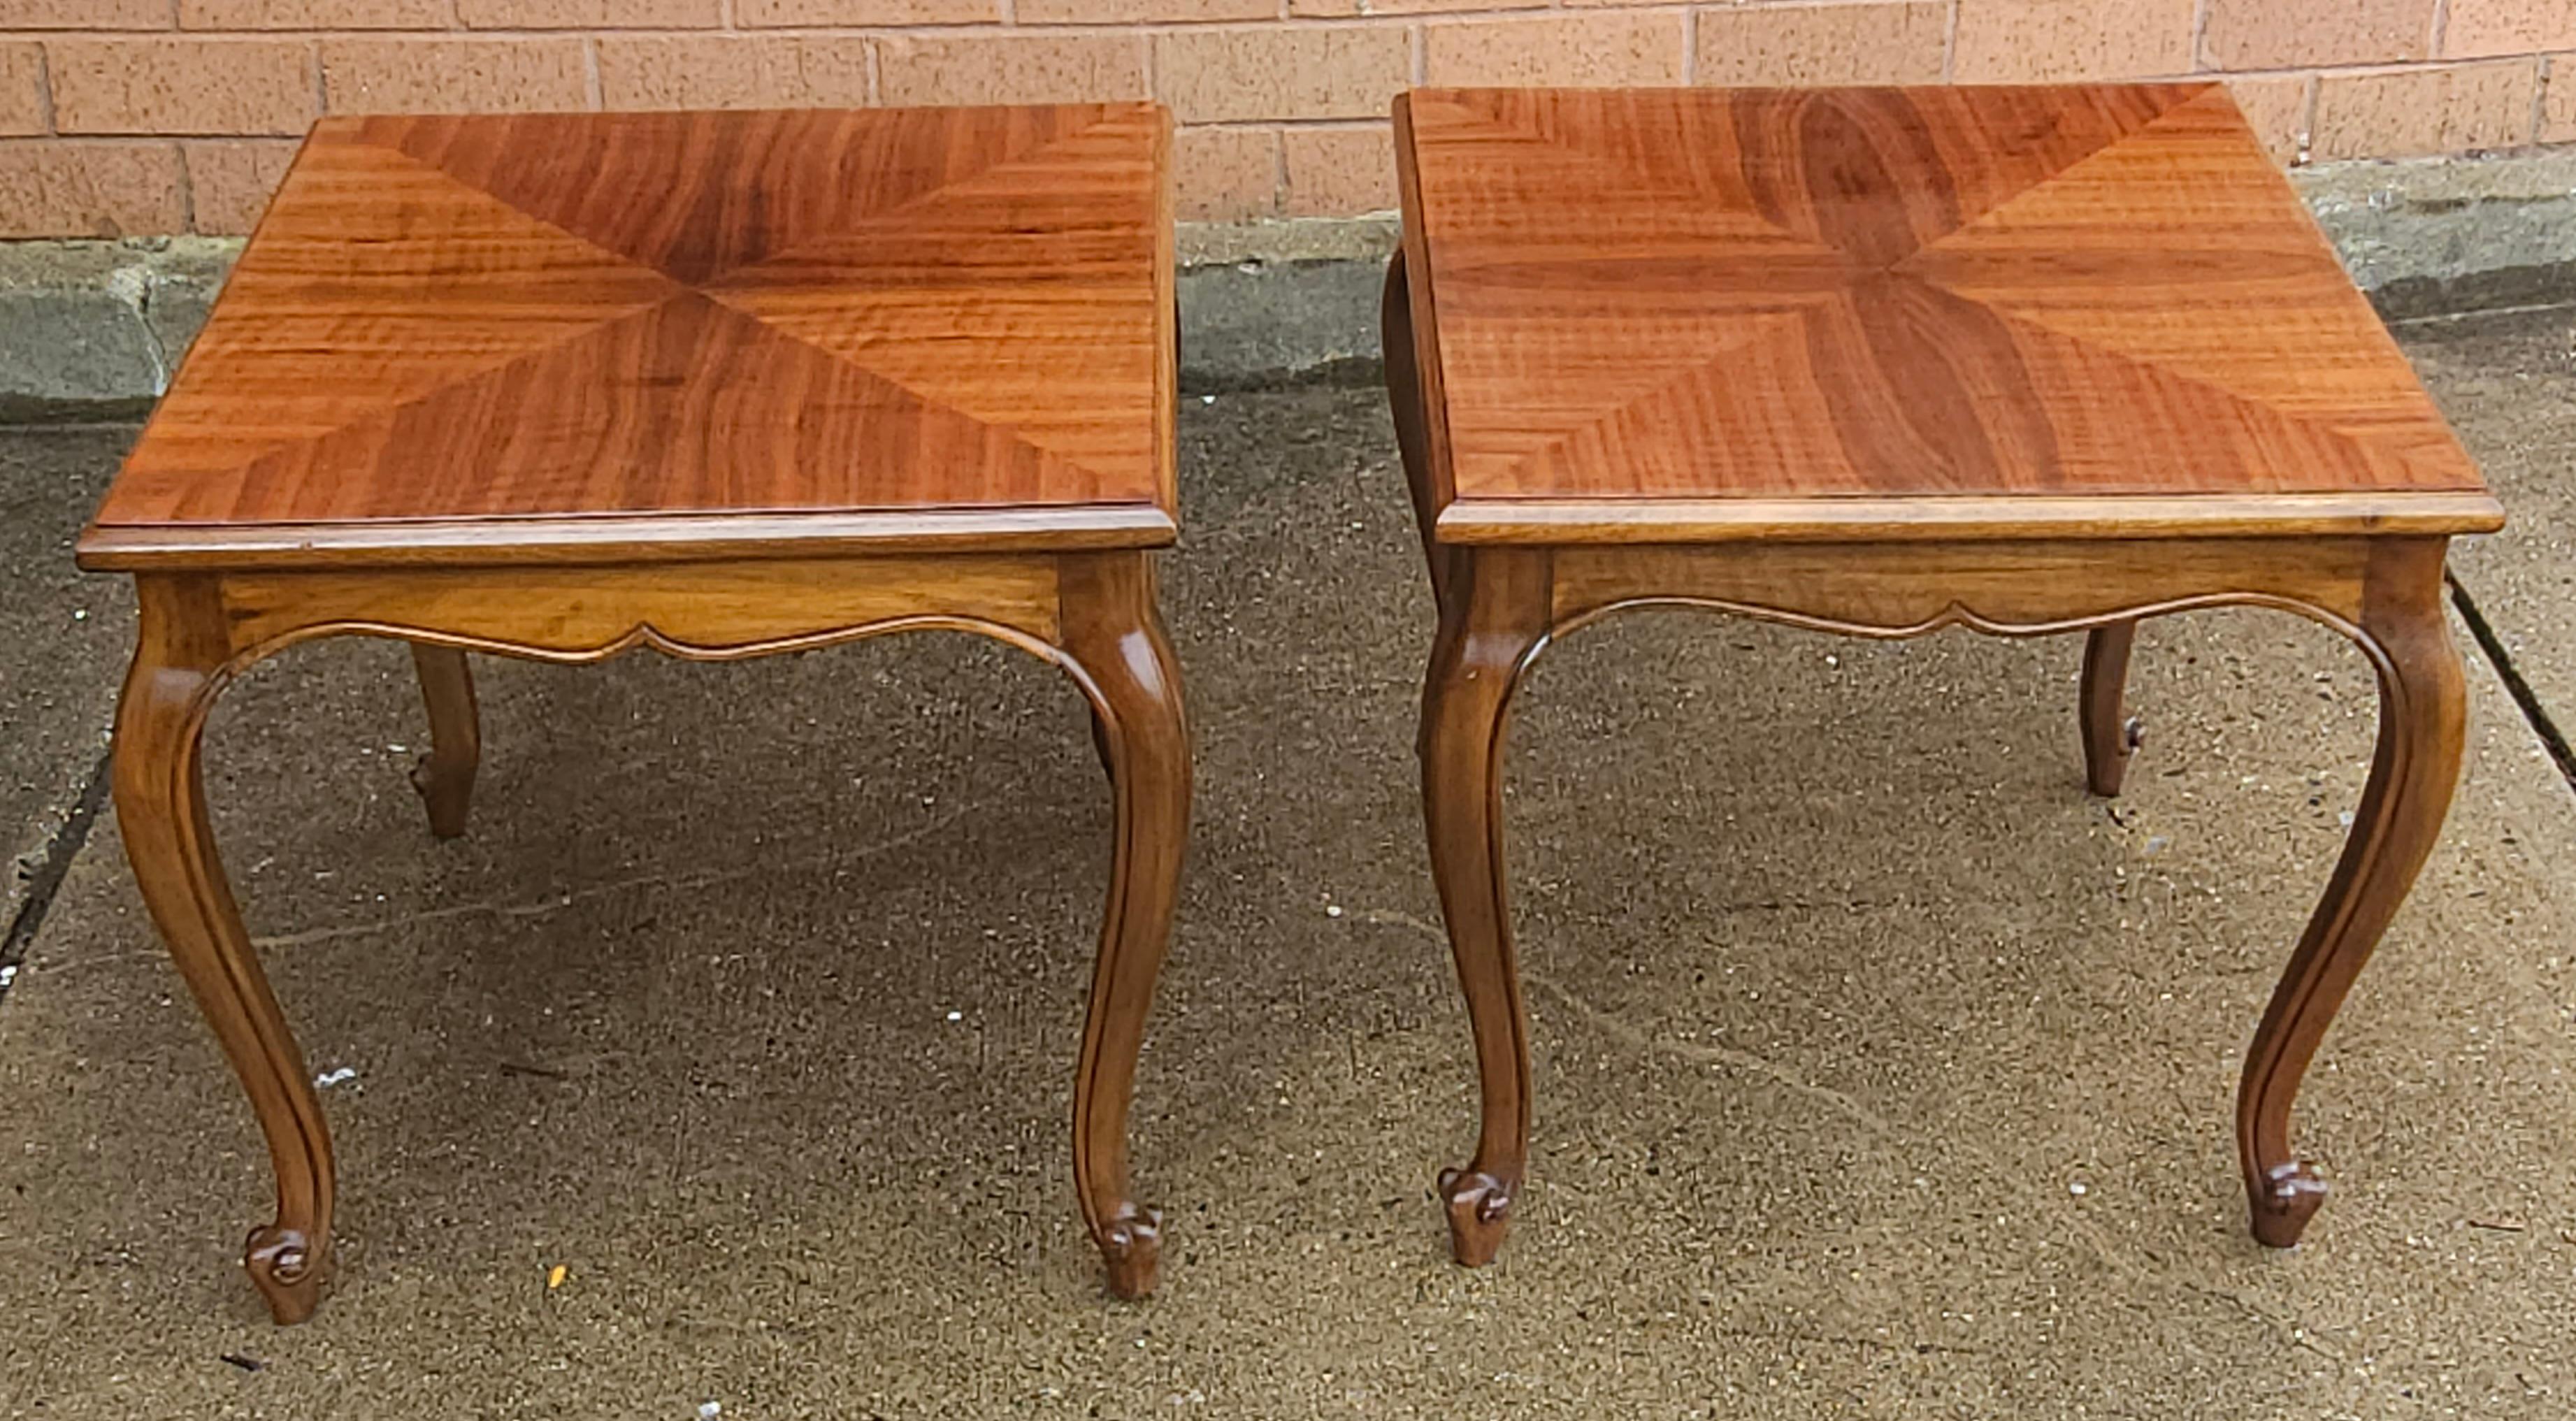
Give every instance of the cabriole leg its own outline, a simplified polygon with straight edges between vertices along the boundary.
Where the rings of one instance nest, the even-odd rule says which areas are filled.
[[[250,1233],[244,1262],[279,1323],[301,1322],[313,1312],[330,1237],[334,1173],[330,1138],[304,1062],[254,955],[214,846],[202,789],[199,753],[204,716],[233,668],[216,583],[212,578],[164,575],[139,577],[140,640],[120,703],[115,730],[113,784],[121,835],[142,896],[181,973],[246,1091],[269,1146],[278,1196],[274,1221]]]

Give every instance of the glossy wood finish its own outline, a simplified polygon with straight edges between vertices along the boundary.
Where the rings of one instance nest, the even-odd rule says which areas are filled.
[[[1172,538],[1173,329],[1165,115],[1149,104],[1024,108],[329,119],[314,130],[82,547],[91,566],[245,566],[250,559],[348,563],[466,548],[477,558],[617,561],[674,554],[753,556],[866,546],[1155,546]]]
[[[115,791],[126,844],[150,911],[240,1078],[270,1145],[278,1209],[251,1237],[246,1265],[281,1323],[311,1315],[330,1249],[334,1176],[328,1127],[215,855],[197,766],[199,733],[220,689],[260,658],[317,636],[379,634],[412,643],[431,735],[415,777],[436,835],[463,831],[481,750],[469,652],[587,664],[642,646],[693,660],[738,659],[929,627],[973,631],[1027,650],[1061,669],[1084,695],[1117,807],[1109,891],[1074,1091],[1073,1167],[1084,1217],[1119,1295],[1143,1296],[1157,1281],[1159,1218],[1131,1194],[1124,1136],[1137,1055],[1175,905],[1190,795],[1189,741],[1148,550],[1172,531],[1170,260],[1162,114],[1147,106],[902,113],[368,121],[327,127],[308,148],[191,361],[80,545],[85,565],[134,569],[144,616],[116,728]]]
[[[1440,537],[1449,543],[1698,540],[1727,536],[2129,536],[2147,519],[2195,532],[2278,530],[2295,514],[2313,531],[2456,532],[2494,523],[2495,507],[2429,400],[2219,85],[1841,90],[1419,91],[1398,101],[1412,323],[1428,408],[1426,463]]]
[[[2502,514],[2219,90],[2197,86],[1891,91],[1412,94],[1397,107],[1407,226],[1384,304],[1389,392],[1441,618],[1422,706],[1423,792],[1432,859],[1475,1041],[1484,1112],[1474,1157],[1439,1180],[1460,1262],[1491,1260],[1525,1178],[1531,1108],[1528,1034],[1506,907],[1500,780],[1508,702],[1518,678],[1551,640],[1626,607],[1681,604],[1866,638],[1910,637],[1954,626],[2009,636],[2088,632],[2079,717],[2091,788],[2115,794],[2138,736],[2121,703],[2138,620],[2225,604],[2277,608],[2334,626],[2371,658],[2381,681],[2380,749],[2346,852],[2257,1032],[2237,1123],[2254,1233],[2275,1247],[2295,1243],[2324,1186],[2291,1152],[2288,1113],[2314,1049],[2436,838],[2461,758],[2461,665],[2445,629],[2441,571],[2446,534],[2495,528]]]

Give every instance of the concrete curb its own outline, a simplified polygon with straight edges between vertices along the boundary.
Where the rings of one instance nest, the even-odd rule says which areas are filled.
[[[2358,281],[2389,321],[2405,321],[2486,309],[2576,303],[2576,152],[2553,151],[2477,158],[2335,164],[2297,171],[2295,181]],[[0,422],[132,419],[150,408],[206,314],[240,243],[229,238],[150,238],[112,241],[0,243]],[[1183,389],[1193,393],[1375,380],[1378,368],[1377,301],[1384,259],[1397,240],[1393,214],[1356,218],[1184,226],[1179,238]]]

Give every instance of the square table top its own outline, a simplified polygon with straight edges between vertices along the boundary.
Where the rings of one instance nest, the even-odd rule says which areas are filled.
[[[1133,547],[1169,543],[1174,533],[1172,234],[1164,111],[1136,103],[1055,107],[348,118],[316,126],[79,547],[85,565],[112,567],[645,559],[857,548]]]
[[[2182,533],[2485,531],[2502,515],[2413,372],[2221,85],[2189,84],[1738,90],[1424,90],[1396,102],[1411,314],[1425,400],[1439,538],[1453,542],[1674,541],[1746,537],[2129,536]]]

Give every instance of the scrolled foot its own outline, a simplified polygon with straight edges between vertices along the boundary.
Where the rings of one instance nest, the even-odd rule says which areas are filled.
[[[2296,1246],[2306,1225],[2324,1201],[2328,1190],[2327,1182],[2308,1164],[2294,1161],[2272,1167],[2249,1192],[2251,1228],[2258,1241],[2268,1247],[2285,1249]]]
[[[1450,1225],[1454,1261],[1466,1267],[1482,1267],[1492,1262],[1507,1232],[1513,1187],[1485,1173],[1451,1168],[1442,1172],[1438,1182]]]
[[[435,753],[421,755],[409,773],[409,782],[424,801],[433,837],[450,839],[462,836],[467,826],[473,778],[471,766],[460,772],[442,765]]]
[[[291,1325],[305,1322],[316,1309],[322,1268],[320,1252],[302,1231],[269,1224],[253,1230],[247,1239],[244,1263],[255,1285],[264,1296],[278,1325]]]
[[[1115,1296],[1128,1300],[1140,1300],[1150,1295],[1157,1285],[1161,1242],[1159,1211],[1129,1205],[1103,1229],[1099,1241],[1106,1268],[1108,1287]]]

